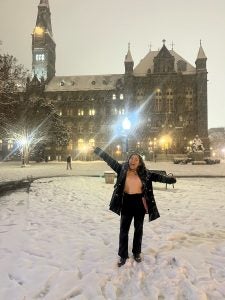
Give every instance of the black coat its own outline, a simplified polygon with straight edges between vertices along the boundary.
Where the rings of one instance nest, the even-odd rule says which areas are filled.
[[[121,211],[123,198],[124,188],[126,177],[129,165],[127,162],[121,164],[101,149],[97,147],[94,151],[95,155],[96,154],[104,160],[117,174],[117,180],[115,186],[114,184],[114,189],[110,203],[110,210],[120,215]],[[142,182],[143,188],[143,194],[146,200],[148,208],[149,220],[150,222],[160,217],[154,197],[152,183],[152,181],[156,182],[160,182],[170,184],[176,183],[176,179],[173,177],[156,173],[146,169],[146,171],[142,174],[138,174]]]

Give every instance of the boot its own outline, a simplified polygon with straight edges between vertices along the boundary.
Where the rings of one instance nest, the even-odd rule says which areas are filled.
[[[124,258],[120,257],[119,261],[117,262],[117,266],[120,267],[126,263],[126,259],[128,258]]]
[[[141,254],[134,254],[134,260],[139,263],[143,260],[142,259],[140,255]]]

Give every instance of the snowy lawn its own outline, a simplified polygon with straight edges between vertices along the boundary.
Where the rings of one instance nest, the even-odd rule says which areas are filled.
[[[154,184],[156,201],[162,217],[157,220],[149,223],[146,215],[144,227],[143,246],[143,263],[137,264],[131,257],[123,267],[116,268],[119,228],[119,216],[109,211],[108,206],[113,186],[105,184],[103,178],[74,177],[52,178],[41,179],[33,183],[29,194],[21,190],[0,198],[0,300],[28,300],[35,299],[58,300],[74,299],[81,300],[107,299],[136,300],[185,300],[216,300],[225,299],[225,219],[224,178],[205,179],[201,178],[179,179],[174,189],[170,185],[166,191],[164,184]],[[129,243],[131,248],[133,229],[132,224]]]

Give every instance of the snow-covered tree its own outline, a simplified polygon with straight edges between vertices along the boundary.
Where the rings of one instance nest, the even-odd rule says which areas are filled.
[[[70,133],[66,126],[64,125],[61,117],[57,113],[53,105],[46,103],[45,99],[37,97],[35,100],[33,97],[31,102],[29,98],[22,102],[18,102],[15,106],[16,112],[16,119],[12,122],[8,121],[4,126],[5,136],[8,136],[9,138],[13,138],[16,143],[16,149],[20,152],[22,157],[25,164],[29,162],[29,158],[32,153],[33,158],[42,157],[45,147],[48,146],[55,148],[60,145],[61,147],[68,145],[70,137]]]
[[[22,65],[17,64],[17,60],[12,56],[7,54],[2,56],[0,53],[0,137],[16,141],[16,148],[11,155],[20,152],[24,160],[24,163],[28,163],[30,154],[36,156],[40,156],[44,149],[47,145],[52,147],[65,146],[69,143],[70,134],[68,129],[63,123],[62,119],[57,113],[53,105],[46,102],[42,95],[34,93],[31,98],[30,95],[26,90],[27,78],[28,73]]]
[[[15,104],[19,101],[19,94],[25,87],[26,78],[28,73],[22,65],[18,64],[16,58],[11,55],[7,54],[0,54],[0,131],[2,126],[14,117],[15,108]]]

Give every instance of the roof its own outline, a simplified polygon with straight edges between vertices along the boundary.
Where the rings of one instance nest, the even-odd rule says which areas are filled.
[[[154,58],[158,55],[159,51],[150,51],[139,63],[134,69],[134,75],[137,76],[145,76],[148,72],[148,71],[150,68],[153,73],[154,67]],[[188,62],[173,50],[168,50],[173,57],[174,55],[175,60],[175,64],[174,65],[176,73],[178,71],[177,66],[178,61],[182,61],[186,63],[186,71],[182,71],[182,74],[195,74],[196,72],[195,67],[194,67]]]
[[[53,77],[46,87],[45,91],[48,92],[52,92],[57,91],[55,92],[64,91],[78,91],[101,90],[113,90],[116,88],[116,84],[119,79],[123,78],[124,74],[114,74],[110,75],[94,75],[72,76],[57,76]]]
[[[197,59],[206,59],[207,58],[201,45],[200,46],[197,57]]]

